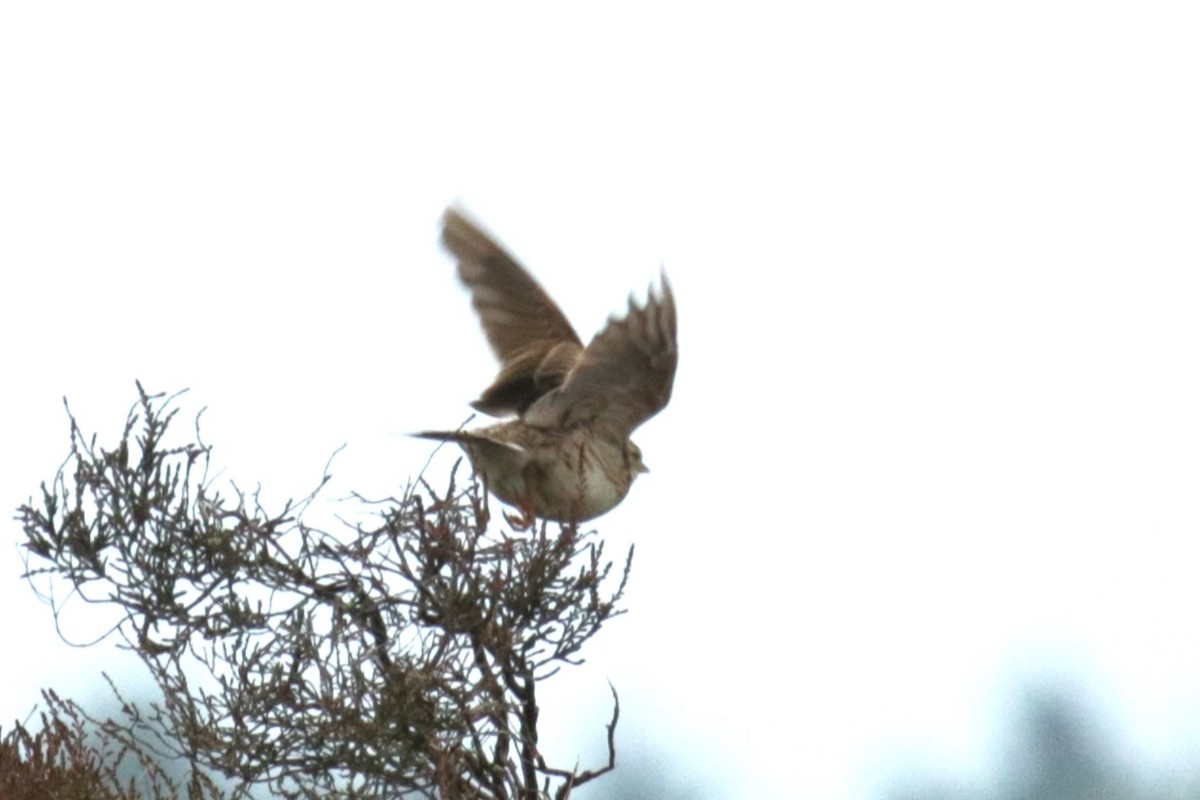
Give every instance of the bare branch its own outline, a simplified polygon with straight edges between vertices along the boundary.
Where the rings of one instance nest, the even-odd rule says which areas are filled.
[[[167,445],[177,396],[149,395],[140,387],[119,442],[107,448],[84,436],[71,415],[71,452],[57,476],[17,512],[26,536],[26,575],[62,614],[55,583],[91,603],[108,603],[119,612],[121,645],[137,652],[162,690],[163,699],[144,710],[129,706],[124,726],[110,725],[110,734],[237,780],[242,785],[264,784],[283,797],[564,798],[571,788],[612,770],[615,764],[616,692],[607,766],[581,773],[546,765],[538,748],[537,684],[580,659],[581,648],[615,615],[631,571],[632,547],[616,575],[595,532],[542,523],[527,534],[492,526],[486,496],[475,482],[459,483],[454,472],[440,494],[422,478],[399,498],[355,499],[374,511],[376,523],[328,532],[309,526],[303,517],[329,479],[329,464],[314,492],[273,512],[264,508],[259,491],[219,490],[210,476],[211,447],[202,443],[197,416],[195,441]]]

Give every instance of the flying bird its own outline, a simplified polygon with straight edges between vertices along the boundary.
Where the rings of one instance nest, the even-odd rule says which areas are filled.
[[[499,375],[472,405],[481,412],[512,419],[471,431],[427,431],[417,436],[460,444],[494,496],[528,515],[563,522],[582,522],[608,512],[625,498],[636,475],[647,471],[639,448],[628,438],[635,429],[666,406],[671,395],[678,357],[674,298],[664,273],[657,293],[652,287],[644,305],[630,299],[625,317],[612,317],[586,347],[557,305],[525,269],[473,221],[451,207],[443,217],[442,243],[458,261],[458,275],[469,290],[487,339],[500,363]]]

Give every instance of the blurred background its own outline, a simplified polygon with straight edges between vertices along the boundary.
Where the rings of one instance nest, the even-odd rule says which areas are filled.
[[[616,554],[637,543],[628,609],[593,642],[585,666],[563,672],[544,689],[543,740],[551,756],[588,767],[602,758],[611,680],[622,695],[618,773],[583,796],[801,798],[1179,798],[1200,796],[1200,543],[1200,235],[1200,12],[1190,3],[1047,3],[606,4],[600,9],[537,4],[104,3],[10,3],[0,7],[0,359],[4,382],[0,502],[13,510],[52,476],[68,451],[65,395],[84,429],[116,438],[140,379],[151,392],[184,389],[182,417],[200,412],[222,476],[278,502],[310,492],[336,449],[325,515],[354,513],[347,493],[394,494],[424,466],[432,447],[404,433],[461,424],[495,366],[437,237],[441,209],[459,203],[504,241],[558,301],[585,339],[666,268],[679,302],[681,361],[672,404],[636,434],[651,470],[621,507],[595,523]],[[12,522],[0,555],[3,649],[0,724],[26,719],[44,685],[83,702],[106,703],[102,670],[131,695],[150,694],[140,667],[103,635],[112,613],[72,601],[58,624],[23,580],[19,528]],[[454,454],[441,452],[430,469],[447,471]]]

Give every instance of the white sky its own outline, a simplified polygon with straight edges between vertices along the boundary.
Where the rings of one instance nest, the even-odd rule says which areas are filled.
[[[0,506],[15,509],[60,463],[66,448],[65,394],[85,427],[116,435],[139,378],[152,390],[187,388],[186,414],[208,405],[204,429],[228,475],[280,499],[306,493],[337,445],[336,491],[393,492],[421,467],[431,448],[400,433],[459,424],[494,368],[467,301],[435,239],[441,208],[459,201],[505,241],[544,283],[586,337],[666,265],[678,300],[682,356],[673,404],[636,436],[653,471],[599,527],[615,546],[638,543],[629,608],[591,647],[589,663],[548,688],[547,722],[567,759],[601,741],[610,678],[623,694],[622,737],[652,744],[719,797],[869,798],[917,761],[986,776],[1021,681],[1049,676],[1099,703],[1142,759],[1179,757],[1200,732],[1200,501],[1200,47],[1200,14],[1192,3],[814,3],[701,10],[690,4],[611,4],[591,15],[549,4],[447,5],[414,13],[397,4],[216,3],[3,4],[0,12],[0,356],[5,381]],[[12,544],[0,548],[6,651],[0,722],[25,716],[42,684],[81,698],[100,693],[94,664],[138,680],[109,644],[81,652],[57,643],[48,612],[16,578],[21,564]]]

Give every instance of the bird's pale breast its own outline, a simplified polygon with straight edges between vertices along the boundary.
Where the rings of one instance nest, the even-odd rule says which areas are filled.
[[[628,493],[632,479],[623,444],[593,438],[580,431],[564,436],[553,436],[535,445],[526,445],[531,457],[529,463],[519,472],[487,469],[487,465],[482,465],[490,490],[507,503],[531,511],[538,516],[561,521],[585,521],[605,513],[618,504]]]

